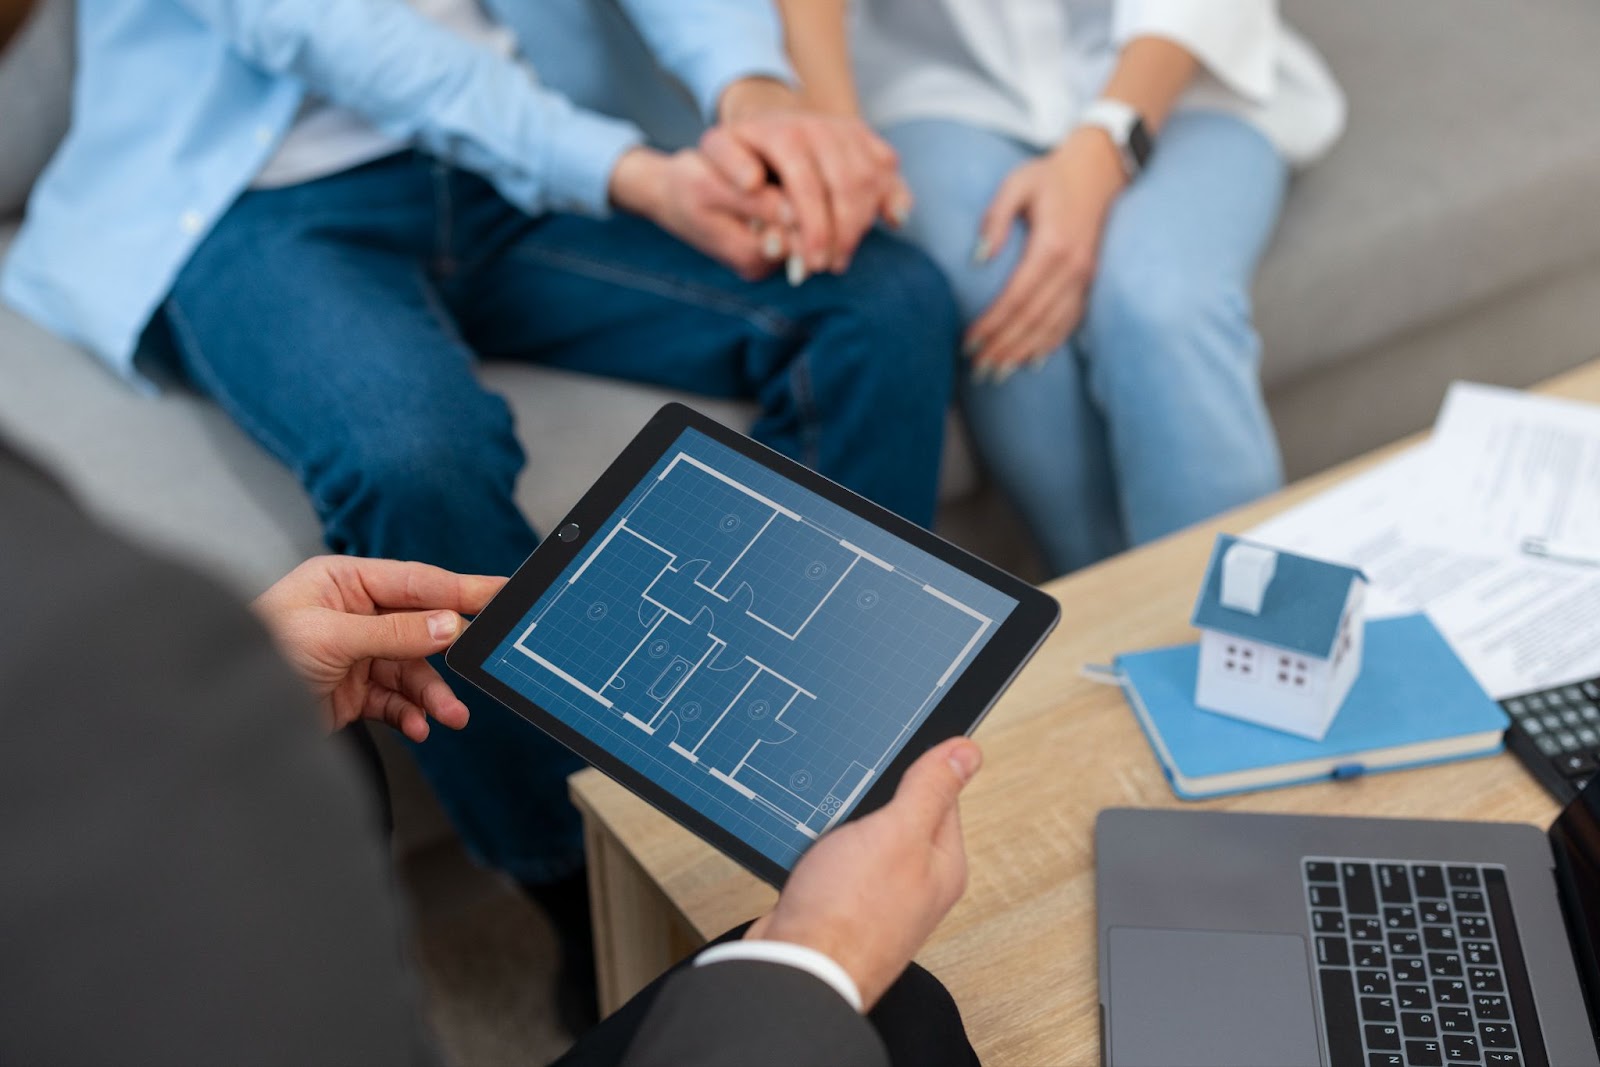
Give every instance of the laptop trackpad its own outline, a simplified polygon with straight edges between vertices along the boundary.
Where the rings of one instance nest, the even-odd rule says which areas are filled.
[[[1288,935],[1117,927],[1109,930],[1109,994],[1107,998],[1110,1064],[1132,1067],[1318,1067],[1321,1061],[1307,948],[1304,938]]]

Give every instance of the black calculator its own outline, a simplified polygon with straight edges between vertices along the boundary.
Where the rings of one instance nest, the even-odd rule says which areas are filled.
[[[1574,799],[1600,768],[1600,677],[1507,698],[1499,702],[1512,721],[1505,737],[1506,745],[1549,792],[1564,805]]]

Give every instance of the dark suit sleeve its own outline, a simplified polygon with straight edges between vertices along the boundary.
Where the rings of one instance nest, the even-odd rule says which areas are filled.
[[[371,802],[340,750],[323,738],[309,701],[249,614],[207,581],[134,550],[95,528],[55,491],[0,456],[0,857],[0,1063],[414,1063],[432,1060],[403,970],[400,926]]]
[[[870,1023],[855,1012],[830,986],[803,970],[766,962],[726,961],[702,967],[688,966],[665,983],[623,1059],[624,1067],[677,1067],[684,1064],[716,1067],[888,1067],[885,1046]]]

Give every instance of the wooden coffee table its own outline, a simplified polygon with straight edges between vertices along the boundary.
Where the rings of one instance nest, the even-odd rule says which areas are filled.
[[[975,735],[987,754],[984,769],[962,799],[962,812],[970,861],[969,890],[918,959],[943,980],[961,1006],[972,1041],[986,1064],[1079,1065],[1099,1062],[1092,824],[1098,811],[1109,806],[1202,807],[1232,810],[1550,822],[1557,807],[1510,755],[1334,783],[1330,782],[1195,803],[1175,799],[1120,692],[1080,677],[1081,664],[1108,663],[1116,653],[1192,640],[1186,620],[1216,532],[1241,531],[1392,454],[1396,445],[1299,483],[1270,498],[1046,586],[1063,606],[1062,624]],[[586,821],[602,1009],[609,1012],[671,964],[722,932],[770,908],[774,891],[594,770],[571,780],[571,792]],[[1599,360],[1546,384],[1540,390],[1600,402]]]

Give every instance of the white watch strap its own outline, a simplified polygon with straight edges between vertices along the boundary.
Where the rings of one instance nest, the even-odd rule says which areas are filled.
[[[1119,100],[1102,97],[1091,103],[1085,110],[1081,118],[1081,124],[1099,127],[1110,133],[1115,144],[1120,148],[1127,147],[1134,124],[1139,120],[1139,114],[1131,105]]]
[[[865,1010],[859,987],[842,966],[825,954],[815,949],[787,942],[756,940],[740,940],[717,945],[699,954],[695,961],[695,967],[736,960],[773,963],[792,967],[808,972],[831,987],[859,1014]]]

